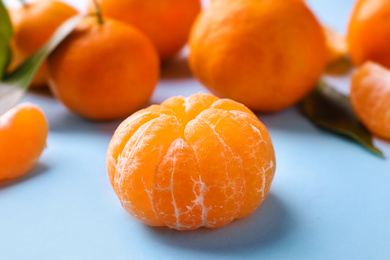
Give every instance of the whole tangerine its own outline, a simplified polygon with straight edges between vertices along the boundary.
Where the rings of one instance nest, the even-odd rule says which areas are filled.
[[[348,49],[346,40],[344,36],[343,36],[333,29],[329,27],[323,27],[324,32],[326,40],[327,56],[327,63],[328,65],[336,62],[342,59],[348,55]]]
[[[155,46],[162,60],[168,59],[177,54],[187,41],[191,26],[201,9],[201,0],[162,0],[156,1],[134,0],[98,0],[97,2],[100,4],[103,15],[122,21],[139,29],[149,37]],[[91,2],[91,9],[94,10],[94,6]]]
[[[74,112],[84,117],[95,120],[109,120],[124,117],[129,115],[148,102],[158,81],[159,73],[159,61],[157,53],[149,39],[136,29],[121,22],[105,18],[100,22],[95,16],[85,18],[55,50],[48,58],[50,77],[49,85],[55,96]]]
[[[194,74],[210,91],[219,96],[233,99],[244,104],[255,111],[272,112],[286,108],[296,103],[313,89],[317,81],[324,70],[327,57],[324,34],[321,26],[310,10],[302,0],[215,0],[200,14],[193,27],[189,40],[190,50],[190,66]]]
[[[200,227],[215,228],[223,226],[238,218],[245,217],[256,209],[262,202],[269,192],[276,168],[274,150],[270,136],[266,128],[248,108],[241,104],[228,99],[219,99],[212,95],[198,93],[187,98],[180,96],[173,97],[165,101],[160,105],[153,105],[134,114],[121,123],[115,132],[109,145],[106,158],[109,179],[118,197],[126,211],[143,223],[153,226],[164,226],[180,230],[192,230]]]
[[[347,40],[349,47],[349,52],[352,61],[357,67],[367,61],[372,61],[380,64],[390,69],[390,50],[389,46],[390,38],[390,1],[384,0],[358,0],[352,12],[348,29]]]
[[[378,64],[367,62],[357,69],[352,76],[350,96],[351,104],[358,117],[362,122],[373,134],[386,139],[390,139],[390,71]]]
[[[46,145],[46,140],[48,132],[48,124],[42,111],[35,105],[28,103],[23,103],[11,109],[4,114],[0,116],[0,180],[4,180],[16,178],[23,175],[33,168],[40,156]]]
[[[69,18],[77,14],[76,10],[63,2],[52,0],[42,0],[24,4],[21,7],[9,10],[9,13],[13,29],[13,37],[10,44],[12,55],[11,63],[8,69],[10,71],[14,70],[29,58],[33,54],[41,48],[49,39],[58,27]],[[41,66],[30,85],[34,87],[45,86],[48,80],[48,71],[46,61]]]

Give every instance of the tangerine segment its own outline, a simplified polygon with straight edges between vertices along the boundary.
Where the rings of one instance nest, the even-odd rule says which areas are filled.
[[[175,117],[167,115],[162,115],[159,117],[151,120],[140,127],[132,136],[125,146],[118,159],[116,175],[114,181],[117,186],[117,191],[119,194],[123,207],[134,215],[148,224],[154,226],[162,225],[162,221],[158,217],[156,210],[152,202],[152,193],[154,177],[157,168],[171,143],[180,136],[180,126],[178,121]]]
[[[158,117],[163,114],[168,115],[174,115],[173,111],[168,109],[161,106],[150,106],[148,110],[141,110],[135,113],[124,121],[121,124],[117,129],[115,135],[118,137],[112,140],[107,154],[110,155],[107,159],[107,164],[110,182],[113,186],[113,182],[115,175],[115,168],[118,162],[118,158],[120,154],[130,139],[139,128],[146,123]]]
[[[186,111],[186,98],[185,98],[182,96],[176,96],[169,98],[163,102],[162,102],[161,106],[171,110],[171,111],[175,113],[176,117],[180,120],[181,120],[182,125],[185,125],[185,122],[188,122],[188,119]]]
[[[173,110],[176,114],[178,118],[180,118],[184,126],[188,122],[193,119],[204,110],[209,108],[214,102],[218,100],[218,98],[212,95],[193,95],[185,99],[183,96],[178,96],[172,97],[164,101],[161,105],[168,108]]]
[[[216,228],[227,224],[233,220],[250,214],[262,202],[269,191],[275,170],[275,155],[268,131],[251,111],[239,103],[226,99],[219,99],[211,95],[199,93],[188,98],[174,97],[167,100],[160,106],[152,106],[132,115],[119,126],[110,143],[107,155],[107,167],[111,183],[123,206],[129,213],[146,224],[154,226],[165,226],[180,230],[188,230],[200,227]]]
[[[191,146],[186,143],[182,138],[177,138],[170,146],[166,155],[165,155],[156,172],[155,179],[155,185],[153,191],[153,202],[158,211],[159,216],[165,225],[171,228],[184,230],[195,229],[202,226],[205,214],[204,199],[203,195],[207,189],[200,181],[195,182],[199,177],[199,169],[196,156]]]
[[[238,111],[228,111],[210,109],[203,112],[199,117],[210,124],[213,129],[234,153],[234,157],[238,157],[240,162],[247,162],[242,165],[245,177],[246,184],[245,195],[246,200],[244,205],[238,218],[243,217],[247,215],[258,207],[268,193],[270,186],[269,184],[273,177],[274,164],[275,160],[273,152],[269,153],[269,151],[273,151],[272,144],[266,129],[258,120],[249,114]],[[248,133],[243,135],[238,135],[237,132]],[[266,174],[262,174],[262,172],[270,172]],[[230,130],[235,128],[235,132]],[[266,133],[263,138],[264,131]],[[263,157],[264,154],[268,156]]]
[[[227,224],[234,220],[241,209],[244,201],[244,182],[242,168],[242,162],[224,142],[209,124],[199,117],[188,123],[185,130],[184,137],[193,149],[196,156],[199,169],[199,176],[193,180],[194,186],[198,186],[200,190],[198,195],[202,208],[202,226],[213,228],[219,227]]]
[[[362,66],[353,74],[350,97],[351,104],[357,115],[362,122],[371,132],[380,137],[390,139],[390,71],[381,66],[371,62],[367,62]]]
[[[0,180],[10,179],[18,177],[26,173],[34,166],[43,150],[45,148],[48,131],[48,124],[42,111],[35,105],[28,103],[24,103],[13,108],[0,117]]]

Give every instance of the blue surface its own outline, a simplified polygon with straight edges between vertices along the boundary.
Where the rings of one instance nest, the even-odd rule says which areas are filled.
[[[390,259],[390,143],[376,139],[376,143],[384,152],[388,159],[380,159],[354,143],[322,131],[313,126],[293,108],[271,115],[259,115],[260,120],[269,128],[276,151],[277,170],[270,194],[262,205],[250,216],[215,230],[202,229],[189,232],[181,232],[160,228],[150,228],[129,217],[122,208],[108,181],[105,164],[105,155],[108,143],[119,122],[103,123],[90,122],[70,113],[52,97],[31,92],[24,100],[39,104],[45,112],[50,124],[48,146],[34,170],[26,177],[19,180],[0,183],[0,259],[322,259]],[[179,60],[164,68],[163,77],[152,99],[151,103],[159,103],[168,97],[179,94],[187,96],[200,91],[207,91],[192,79],[183,60]],[[314,0],[309,3],[323,21],[342,30],[347,19],[352,1],[320,1]],[[348,89],[348,78],[332,79],[339,88]]]

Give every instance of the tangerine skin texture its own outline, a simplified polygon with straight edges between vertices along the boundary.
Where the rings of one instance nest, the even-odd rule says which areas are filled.
[[[204,10],[197,19],[192,29],[189,42],[190,50],[190,66],[195,76],[211,91],[218,96],[232,99],[242,103],[255,111],[272,112],[286,108],[296,103],[312,90],[325,67],[327,57],[324,34],[321,26],[303,1],[295,0],[216,0],[211,3],[210,7]]]
[[[103,15],[113,18],[133,26],[137,28],[148,36],[155,46],[162,60],[168,59],[177,54],[187,41],[192,24],[196,18],[201,9],[201,0],[162,0],[156,1],[134,0],[98,0],[102,11]],[[91,12],[96,9],[92,1],[90,7]]]
[[[386,0],[358,0],[354,8],[349,24],[347,39],[349,47],[349,52],[351,59],[357,67],[367,61],[373,61],[382,65],[390,69],[390,50],[389,46],[390,38],[390,2]]]
[[[377,136],[390,140],[390,71],[379,65],[371,62],[367,62],[355,71],[352,77],[350,99],[352,107],[361,121],[369,130],[371,132]]]
[[[0,180],[4,180],[16,178],[28,172],[35,164],[46,145],[46,140],[48,132],[48,124],[42,111],[36,106],[29,103],[25,103],[17,106],[8,111],[4,114],[0,116]]]
[[[85,19],[75,29],[57,48],[48,58],[50,74],[50,87],[57,98],[65,104],[72,111],[87,118],[95,120],[108,120],[127,116],[146,104],[151,96],[157,83],[159,75],[159,63],[158,56],[151,42],[140,32],[136,29],[117,21],[104,18],[104,24],[98,24],[97,18],[93,16]]]
[[[68,19],[77,14],[77,11],[63,2],[51,0],[42,0],[29,3],[25,6],[9,10],[9,13],[13,29],[13,37],[10,43],[12,54],[12,60],[9,69],[11,71],[15,69],[19,66],[44,45],[50,38],[57,28]],[[47,64],[45,61],[41,66],[34,78],[30,86],[37,87],[46,85],[48,80],[48,71]]]
[[[176,96],[165,101],[160,105],[153,105],[134,114],[121,123],[114,135],[108,148],[106,161],[110,181],[118,197],[126,211],[145,224],[153,226],[164,226],[179,230],[192,230],[200,227],[215,228],[223,226],[238,218],[245,217],[256,209],[268,194],[275,171],[275,154],[270,136],[266,128],[248,108],[234,101],[227,99],[219,99],[215,96],[199,93],[187,98]]]

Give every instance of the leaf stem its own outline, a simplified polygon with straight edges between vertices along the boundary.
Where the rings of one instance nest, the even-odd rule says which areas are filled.
[[[93,1],[96,9],[96,14],[98,19],[98,23],[102,25],[104,22],[102,16],[100,5],[98,4],[97,0],[95,0]]]

